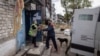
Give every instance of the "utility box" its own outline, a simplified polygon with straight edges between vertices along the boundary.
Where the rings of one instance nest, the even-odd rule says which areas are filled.
[[[71,52],[73,52],[77,54],[79,54],[85,56],[96,56],[97,54],[100,50],[100,9],[98,6],[98,8],[84,9],[76,9],[73,16],[72,31],[72,35],[71,48]]]

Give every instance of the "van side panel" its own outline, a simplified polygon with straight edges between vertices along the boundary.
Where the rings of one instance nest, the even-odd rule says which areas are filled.
[[[95,44],[95,48],[100,51],[100,22],[98,22],[97,25],[96,33]]]

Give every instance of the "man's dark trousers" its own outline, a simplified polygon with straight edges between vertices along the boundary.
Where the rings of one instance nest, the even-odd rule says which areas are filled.
[[[52,40],[54,47],[56,50],[57,51],[58,51],[57,48],[56,39],[55,41],[55,36],[47,36],[46,43],[46,47],[49,48],[49,44],[50,38]]]
[[[32,42],[34,45],[35,47],[36,45],[36,37],[32,37]]]

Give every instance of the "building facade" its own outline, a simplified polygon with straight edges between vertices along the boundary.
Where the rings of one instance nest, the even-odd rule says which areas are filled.
[[[31,18],[29,16],[30,12],[28,11],[33,10],[40,10],[41,12],[41,16],[42,14],[41,18],[44,20],[48,18],[51,18],[51,0],[24,0],[24,4],[25,4],[22,15],[21,26],[21,27],[18,31],[15,38],[13,35],[13,33],[14,27],[13,29],[14,25],[14,21],[15,17],[14,19],[15,15],[14,14],[16,1],[12,0],[0,0],[0,56],[14,56],[18,50],[22,48],[24,42],[25,45],[26,43],[25,42],[27,38],[26,34],[24,33],[28,33],[27,26],[29,29],[28,22],[30,26],[30,23],[27,19]],[[24,14],[24,18],[23,16]]]
[[[31,18],[30,17],[29,13],[30,14],[33,13],[28,11],[37,10],[39,10],[41,12],[41,16],[42,22],[45,21],[47,20],[45,19],[51,18],[51,0],[26,0],[25,5],[25,11],[26,9],[25,15],[26,13],[25,17],[26,19],[24,20],[26,20],[26,24],[29,25],[30,23],[29,22],[30,20],[26,18]],[[28,34],[27,34],[29,30],[29,27],[31,26],[25,26],[26,28],[26,36],[28,39]]]
[[[51,6],[52,2],[51,4],[52,0],[42,0],[42,2],[44,6],[42,6],[42,16],[43,14],[42,18],[45,20],[46,19],[50,19],[51,17]]]
[[[52,12],[51,20],[55,23],[59,22],[58,21],[58,18],[56,13],[55,10],[55,4],[52,4],[52,8],[51,11],[52,9],[51,14]]]

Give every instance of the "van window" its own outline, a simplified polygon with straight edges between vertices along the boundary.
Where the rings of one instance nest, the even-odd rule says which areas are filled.
[[[93,19],[93,15],[84,14],[80,14],[79,16],[79,20],[90,21],[94,20]]]

